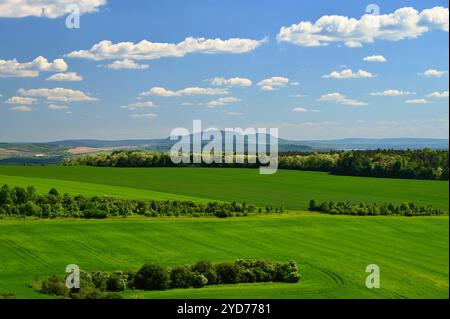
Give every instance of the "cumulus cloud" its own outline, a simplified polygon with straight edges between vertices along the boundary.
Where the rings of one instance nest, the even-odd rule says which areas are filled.
[[[252,81],[249,79],[237,77],[228,79],[226,79],[222,77],[217,77],[213,79],[212,78],[211,85],[216,86],[234,86],[247,87],[252,85]]]
[[[17,112],[27,112],[32,111],[32,108],[28,106],[22,105],[23,106],[18,106],[11,108],[12,111]]]
[[[64,110],[68,109],[68,106],[63,105],[59,105],[51,104],[48,106],[48,109],[53,110]]]
[[[144,70],[149,68],[149,64],[139,64],[132,60],[126,59],[122,60],[115,61],[107,66],[110,69],[118,70],[125,69]]]
[[[428,100],[424,99],[409,99],[411,100],[407,100],[406,103],[411,104],[426,104],[431,103]]]
[[[371,55],[373,56],[368,56],[364,58],[363,57],[363,61],[370,62],[386,62],[387,60],[384,56],[380,55]]]
[[[409,95],[413,95],[417,94],[415,92],[411,92],[399,90],[384,90],[386,91],[370,93],[371,96],[400,96]]]
[[[349,99],[344,95],[340,93],[336,92],[335,93],[331,93],[324,95],[321,96],[318,101],[328,101],[333,102],[344,105],[355,106],[364,106],[368,105],[368,103],[351,99]]]
[[[212,54],[231,53],[239,54],[253,51],[267,41],[268,39],[258,40],[235,38],[226,40],[189,37],[178,43],[158,43],[145,40],[138,43],[128,42],[122,42],[115,44],[107,40],[102,41],[94,45],[88,50],[84,50],[74,51],[68,54],[68,57],[75,58],[80,58],[99,61],[102,60],[121,59],[142,60],[152,60],[167,57],[183,57],[187,54],[194,53]]]
[[[423,72],[424,73],[419,73],[419,75],[431,78],[432,77],[440,78],[440,77],[444,76],[447,72],[448,71],[444,71],[433,69],[429,69]]]
[[[319,110],[311,109],[307,109],[303,107],[296,107],[291,111],[299,113],[305,113],[309,112],[316,113],[320,112]]]
[[[66,15],[66,9],[68,5],[76,3],[80,9],[80,14],[95,12],[103,5],[106,4],[106,0],[79,0],[75,1],[71,0],[38,0],[40,1],[32,0],[0,0],[0,17],[5,18],[15,18],[34,17],[57,18]]]
[[[8,60],[0,60],[0,77],[38,77],[41,71],[52,72],[62,72],[67,70],[68,66],[63,59],[56,59],[52,62],[50,62],[45,58],[40,56],[30,62],[20,63],[16,59]]]
[[[378,40],[396,41],[416,38],[429,31],[436,30],[449,31],[449,13],[448,8],[440,7],[435,7],[430,9],[426,9],[420,12],[411,7],[405,7],[399,9],[392,13],[379,15],[369,14],[365,14],[359,19],[336,15],[326,15],[321,17],[314,23],[307,21],[302,21],[298,24],[294,24],[288,27],[283,26],[280,31],[277,37],[278,41],[285,42],[307,47],[312,46],[325,46],[331,43],[343,43],[348,47],[361,47],[365,43],[372,43]]]
[[[65,73],[58,73],[51,76],[46,79],[48,81],[60,81],[73,82],[82,81],[83,79],[83,77],[79,75],[75,72],[69,72]]]
[[[277,77],[273,77],[260,81],[257,85],[261,87],[262,90],[266,91],[270,91],[275,90],[275,89],[284,87],[289,84],[290,80],[288,78],[276,76]]]
[[[435,92],[429,93],[429,94],[425,96],[427,97],[432,98],[448,98],[449,96],[449,91],[445,91],[441,92]]]
[[[18,104],[27,105],[35,103],[38,100],[34,99],[36,98],[24,97],[15,96],[8,99],[3,103],[8,104]]]
[[[45,98],[49,101],[74,102],[85,102],[96,101],[97,99],[92,97],[81,91],[63,88],[51,88],[53,89],[45,88],[40,88],[38,89],[28,89],[30,90],[23,89],[19,89],[18,92],[21,95],[27,97],[41,97]]]
[[[216,100],[214,100],[208,103],[208,108],[214,108],[220,106],[224,106],[230,104],[235,103],[240,101],[240,99],[233,97],[227,97],[223,98],[220,98]]]
[[[157,117],[157,114],[153,113],[145,113],[143,114],[131,114],[129,117],[129,118],[134,119],[151,119]]]
[[[158,107],[151,101],[148,101],[144,102],[140,102],[134,103],[127,105],[121,106],[121,108],[132,110],[144,109],[149,108],[153,108]]]
[[[338,71],[334,71],[327,75],[322,76],[325,78],[343,79],[352,78],[371,78],[375,76],[371,73],[367,71],[361,70],[356,71],[358,72],[354,72],[350,69],[345,69],[347,70]]]
[[[148,91],[140,93],[140,96],[152,96],[173,97],[177,97],[187,95],[224,95],[229,94],[229,91],[226,89],[211,88],[191,87],[186,88],[178,91],[174,91],[168,90],[162,87],[153,87]]]

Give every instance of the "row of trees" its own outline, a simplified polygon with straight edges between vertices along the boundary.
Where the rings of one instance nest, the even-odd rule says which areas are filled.
[[[376,203],[366,204],[362,203],[340,202],[335,203],[332,201],[326,201],[319,203],[314,200],[311,200],[309,206],[309,211],[320,212],[335,215],[346,215],[369,216],[377,216],[382,215],[386,216],[390,215],[407,216],[421,216],[444,215],[449,213],[429,206],[425,207],[416,205],[413,203],[404,203],[399,206],[391,204],[377,205]]]
[[[310,153],[300,153],[296,152],[280,153],[279,158],[279,169],[308,170],[330,172],[331,174],[394,178],[449,180],[449,151],[440,150],[422,149],[424,150],[376,150]],[[234,164],[218,163],[208,164],[204,163],[198,164],[173,164],[168,153],[157,153],[137,151],[116,151],[110,154],[100,154],[88,156],[67,158],[63,161],[63,165],[81,165],[111,167],[163,167],[186,166],[225,167],[238,167],[255,168],[261,166],[258,160],[254,163],[250,163],[247,155],[234,155]],[[243,163],[235,163],[238,157],[243,158]]]
[[[76,218],[89,218],[102,219],[111,216],[118,216],[125,217],[131,215],[140,215],[148,217],[173,216],[190,216],[194,217],[207,216],[212,216],[223,218],[234,216],[244,216],[256,213],[283,213],[283,208],[274,208],[268,205],[265,209],[257,208],[251,204],[244,203],[240,204],[235,202],[229,203],[216,202],[202,203],[197,203],[190,201],[175,201],[137,200],[119,199],[107,197],[86,197],[81,195],[75,196],[67,194],[62,195],[54,188],[50,190],[48,194],[38,194],[32,185],[26,188],[4,185],[0,190],[0,216],[11,216],[20,217],[33,216],[41,218],[69,217]]]
[[[117,271],[112,273],[104,272],[80,272],[80,289],[70,289],[66,287],[65,279],[54,275],[42,282],[36,279],[30,286],[44,293],[69,298],[81,299],[118,298],[117,292],[131,289],[150,290],[163,290],[177,288],[201,288],[207,285],[267,282],[276,282],[297,283],[301,278],[296,261],[291,261],[284,263],[253,259],[251,260],[239,260],[215,264],[208,261],[201,261],[193,265],[181,265],[170,268],[157,264],[146,263],[137,272],[125,271]]]

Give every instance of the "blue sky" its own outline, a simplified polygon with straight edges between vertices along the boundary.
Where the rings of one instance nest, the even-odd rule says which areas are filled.
[[[193,119],[202,119],[204,127],[278,127],[281,137],[293,139],[330,139],[352,137],[448,137],[448,61],[449,57],[448,28],[448,1],[300,1],[296,0],[158,1],[80,0],[82,11],[80,29],[66,29],[65,7],[70,0],[40,1],[51,16],[43,17],[27,5],[30,0],[20,0],[13,9],[9,0],[0,0],[0,141],[42,141],[84,138],[110,139],[149,138],[167,137],[175,127],[191,128]],[[367,5],[375,2],[380,10],[380,21],[392,21],[367,32],[355,25],[363,20]],[[104,50],[91,50],[92,46],[106,40],[112,41]],[[154,44],[150,48],[138,45],[143,39]],[[195,43],[182,43],[189,37],[196,38]],[[396,10],[408,7],[416,9],[405,10],[394,15]]]

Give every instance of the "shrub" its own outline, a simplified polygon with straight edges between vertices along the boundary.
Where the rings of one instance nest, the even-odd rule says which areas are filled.
[[[194,265],[192,266],[192,270],[196,273],[205,277],[206,277],[208,285],[212,285],[216,284],[217,280],[217,274],[214,266],[211,262],[207,261],[199,261]]]
[[[146,290],[164,290],[168,288],[170,280],[168,272],[166,268],[155,264],[151,264],[147,263],[137,272],[134,280],[134,284],[136,288]]]
[[[195,275],[194,273],[193,287],[196,288],[201,288],[208,284],[208,280],[205,276],[200,274],[201,275]]]
[[[54,275],[43,281],[41,291],[46,294],[64,297],[69,297],[70,290],[67,288],[65,280],[55,275]]]
[[[240,267],[235,263],[221,263],[216,266],[217,278],[217,279],[219,283],[238,283],[240,279]]]
[[[189,267],[185,266],[176,266],[171,270],[170,275],[171,282],[170,286],[173,288],[186,288],[192,286],[195,279],[196,279],[196,275],[191,271]]]
[[[120,272],[113,272],[115,273],[111,274],[107,280],[106,285],[106,289],[107,291],[116,292],[125,290],[127,287],[128,281],[127,283],[128,276],[126,273]]]

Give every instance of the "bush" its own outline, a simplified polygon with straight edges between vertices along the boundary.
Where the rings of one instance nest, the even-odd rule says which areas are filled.
[[[128,281],[127,283],[128,276],[126,273],[120,272],[113,272],[115,273],[111,274],[107,280],[106,285],[106,289],[107,291],[116,292],[123,291],[127,289],[127,287]]]
[[[238,283],[240,279],[240,267],[235,263],[221,263],[216,266],[217,277],[217,281],[220,283]]]
[[[196,275],[191,271],[189,267],[185,266],[176,266],[171,270],[170,275],[171,282],[170,286],[173,288],[186,288],[192,286],[195,279],[196,279]]]
[[[217,274],[214,266],[211,262],[205,261],[200,261],[196,263],[196,264],[192,266],[192,270],[196,273],[205,277],[206,277],[208,285],[212,285],[216,284],[217,280]]]
[[[67,288],[65,280],[55,275],[54,275],[43,281],[41,291],[46,294],[64,297],[66,298],[69,297],[70,292],[69,288]]]
[[[208,284],[208,280],[205,276],[200,274],[201,275],[195,275],[194,273],[193,287],[196,288],[201,288]]]
[[[168,272],[166,268],[155,264],[151,264],[147,263],[137,272],[134,280],[134,284],[136,288],[146,290],[164,290],[168,288],[170,280]]]

